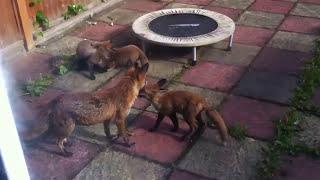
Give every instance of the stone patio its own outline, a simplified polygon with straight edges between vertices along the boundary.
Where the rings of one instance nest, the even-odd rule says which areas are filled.
[[[248,136],[244,141],[231,140],[227,146],[221,146],[218,130],[209,128],[197,133],[192,142],[178,140],[188,129],[186,123],[181,120],[179,131],[174,133],[170,131],[172,124],[168,117],[163,121],[158,131],[154,132],[147,131],[155,124],[157,116],[155,109],[144,99],[138,98],[128,117],[128,126],[135,134],[131,138],[136,144],[129,148],[106,141],[102,124],[89,127],[78,126],[71,137],[73,156],[69,158],[61,157],[52,139],[47,142],[42,142],[34,146],[24,146],[25,155],[32,179],[127,179],[140,180],[144,179],[197,180],[215,179],[224,180],[244,179],[242,180],[256,179],[256,163],[262,159],[262,148],[275,137],[274,121],[282,118],[291,104],[289,100],[292,96],[305,61],[311,57],[315,39],[319,38],[320,30],[320,0],[164,0],[160,2],[149,0],[126,0],[121,6],[111,11],[106,11],[94,17],[92,21],[98,21],[97,25],[81,24],[67,34],[47,42],[38,48],[34,48],[30,53],[23,57],[8,63],[8,71],[11,75],[12,93],[19,94],[11,99],[11,103],[22,139],[29,139],[43,130],[40,125],[46,122],[35,115],[37,111],[55,97],[64,92],[84,92],[101,91],[115,85],[123,74],[119,69],[111,69],[104,73],[96,73],[96,81],[88,80],[86,71],[77,72],[73,71],[61,76],[55,75],[55,81],[41,97],[27,97],[19,98],[20,86],[28,80],[38,78],[40,74],[52,73],[52,69],[49,65],[50,58],[56,55],[74,55],[77,43],[84,38],[99,41],[111,39],[115,46],[131,44],[139,45],[139,41],[132,33],[131,24],[138,17],[148,12],[164,8],[183,7],[197,7],[219,12],[231,17],[237,23],[233,51],[225,51],[227,43],[223,42],[199,48],[199,63],[195,66],[188,66],[188,61],[192,56],[191,50],[183,48],[171,48],[152,45],[147,53],[150,61],[150,67],[147,75],[149,84],[166,77],[172,83],[167,86],[171,90],[188,90],[202,95],[210,102],[211,106],[219,110],[228,126],[240,124],[246,127]],[[274,179],[319,179],[320,161],[302,155],[295,157],[282,157],[286,160],[281,169],[281,173],[277,174]],[[305,115],[306,121],[302,126],[303,130],[296,140],[311,147],[319,147],[319,117]],[[320,89],[314,98],[320,106]],[[114,26],[109,26],[111,16],[114,20]],[[113,124],[111,132],[116,134],[116,128]]]

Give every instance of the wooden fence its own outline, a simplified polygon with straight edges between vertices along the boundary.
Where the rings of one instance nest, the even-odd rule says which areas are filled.
[[[33,22],[36,12],[39,10],[43,11],[46,16],[52,21],[62,16],[62,15],[66,10],[68,5],[72,3],[79,3],[83,5],[86,5],[95,0],[42,0],[42,2],[33,6],[29,5],[32,0],[0,0],[0,9],[1,13],[0,20],[0,49],[5,47],[15,42],[19,41],[24,40],[25,42],[32,41],[32,36],[29,35],[32,34],[33,30],[32,22]],[[29,43],[26,43],[28,47]]]

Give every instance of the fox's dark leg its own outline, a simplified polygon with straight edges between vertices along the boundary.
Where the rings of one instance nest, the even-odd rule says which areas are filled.
[[[182,138],[182,140],[187,140],[191,139],[192,136],[198,127],[196,120],[196,111],[193,105],[191,105],[193,104],[189,105],[188,110],[184,115],[184,118],[185,120],[188,124],[190,128],[190,129]]]
[[[169,115],[170,118],[173,124],[173,128],[171,130],[172,132],[176,132],[179,128],[179,124],[178,119],[176,115],[176,113],[173,113]]]
[[[199,129],[206,128],[206,124],[203,120],[201,114],[201,112],[199,112],[196,117],[196,118],[198,122],[199,128],[198,126]]]
[[[107,138],[111,140],[113,140],[117,138],[117,135],[111,135],[110,130],[110,126],[109,128],[110,124],[110,121],[109,120],[105,120],[103,124],[104,126],[104,131],[106,135]]]
[[[73,154],[73,153],[66,150],[64,146],[64,142],[66,141],[66,138],[58,138],[57,143],[63,155],[63,156],[67,157],[71,157]]]
[[[161,113],[159,111],[156,123],[157,124],[153,125],[155,126],[148,130],[151,132],[152,132],[158,129],[161,122],[164,118],[165,116]]]
[[[118,131],[118,135],[120,138],[121,136],[123,140],[126,144],[126,146],[130,147],[136,143],[130,143],[129,138],[126,132],[125,122],[125,118],[119,118],[116,122],[117,127]]]
[[[89,74],[90,74],[89,77],[91,80],[95,80],[94,69],[94,64],[90,62],[88,62]]]

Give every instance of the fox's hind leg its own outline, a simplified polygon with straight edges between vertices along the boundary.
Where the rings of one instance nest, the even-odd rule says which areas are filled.
[[[169,115],[170,118],[173,124],[173,128],[171,130],[172,132],[176,132],[179,128],[178,117],[177,119],[176,113],[173,113]]]
[[[165,116],[161,113],[159,111],[158,115],[157,120],[155,125],[150,129],[148,130],[151,132],[155,131],[159,128],[160,124],[164,118]]]

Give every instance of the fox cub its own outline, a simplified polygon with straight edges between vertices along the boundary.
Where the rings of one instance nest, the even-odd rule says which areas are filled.
[[[191,92],[178,90],[172,91],[162,91],[162,88],[167,81],[166,79],[160,79],[157,83],[153,84],[149,84],[144,87],[140,92],[140,96],[146,97],[152,104],[158,112],[158,117],[155,125],[149,131],[153,131],[157,130],[161,122],[165,116],[169,116],[173,124],[173,128],[172,131],[177,131],[179,127],[178,118],[177,120],[176,112],[182,115],[189,126],[190,130],[182,138],[182,140],[186,139],[190,139],[196,129],[206,125],[203,121],[201,114],[204,112],[214,124],[218,127],[223,144],[225,145],[229,137],[227,128],[223,119],[220,115],[216,110],[212,110],[205,98],[201,96]]]

